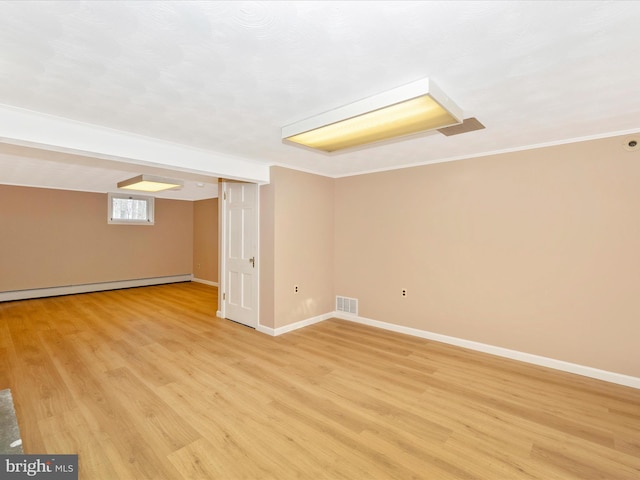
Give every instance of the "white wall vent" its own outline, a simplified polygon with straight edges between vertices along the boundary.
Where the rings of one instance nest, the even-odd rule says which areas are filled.
[[[358,301],[357,299],[339,296],[336,296],[336,311],[338,311],[358,315]]]

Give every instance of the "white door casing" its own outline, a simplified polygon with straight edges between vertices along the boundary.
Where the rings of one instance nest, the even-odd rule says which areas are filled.
[[[223,243],[222,288],[222,316],[235,321],[254,328],[258,327],[258,310],[259,266],[258,262],[259,204],[259,188],[256,184],[236,182],[223,182],[222,187],[223,213],[223,230],[222,239]]]

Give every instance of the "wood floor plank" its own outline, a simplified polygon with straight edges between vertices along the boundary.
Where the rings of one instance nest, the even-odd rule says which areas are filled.
[[[38,426],[48,445],[55,445],[55,454],[77,454],[82,460],[79,464],[79,478],[108,479],[123,478],[129,471],[116,470],[112,464],[106,452],[110,441],[107,435],[100,431],[92,429],[85,420],[81,411],[77,409],[38,421]]]
[[[163,467],[162,457],[160,453],[162,444],[157,436],[143,435],[144,432],[137,428],[140,419],[135,417],[130,410],[138,395],[143,395],[142,391],[132,391],[128,401],[124,401],[115,392],[105,376],[96,374],[78,354],[70,341],[52,332],[49,344],[44,345],[51,357],[52,361],[62,373],[63,379],[84,417],[88,420],[92,430],[106,433],[113,448],[110,452],[118,454],[115,462],[117,466],[127,465],[128,474],[133,478],[179,478],[172,468]],[[57,448],[53,439],[44,438],[48,451]],[[110,458],[112,465],[115,458]]]
[[[534,446],[532,453],[532,458],[541,460],[550,466],[562,472],[566,477],[580,479],[586,478],[607,480],[611,479],[622,480],[637,480],[640,475],[640,469],[627,466],[618,462],[609,462],[600,457],[594,457],[584,453],[576,449],[556,448],[547,448],[538,446]]]
[[[274,338],[216,316],[217,288],[195,283],[178,284],[43,299],[0,303],[0,388],[12,388],[26,453],[79,453],[80,478],[94,480],[195,479],[246,480],[265,479],[377,479],[588,480],[601,478],[620,480],[640,478],[640,391],[341,320],[329,320]]]

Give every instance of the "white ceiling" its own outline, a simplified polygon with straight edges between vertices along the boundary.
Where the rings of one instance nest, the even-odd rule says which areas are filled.
[[[117,181],[154,169],[188,180],[182,192],[169,193],[174,198],[197,199],[212,196],[217,176],[226,172],[213,160],[221,156],[254,166],[275,164],[336,177],[535,146],[640,131],[640,2],[533,1],[409,2],[137,2],[136,1],[0,2],[0,104],[83,123],[176,144],[212,155],[211,165],[194,168],[178,155],[168,162],[138,161],[131,166],[129,156],[106,156],[90,150],[66,149],[79,155],[66,155],[35,142],[24,147],[5,121],[0,127],[0,183],[112,192]],[[330,156],[281,143],[280,127],[298,120],[424,77],[431,77],[463,109],[465,117],[477,117],[487,129],[449,137],[437,133]]]

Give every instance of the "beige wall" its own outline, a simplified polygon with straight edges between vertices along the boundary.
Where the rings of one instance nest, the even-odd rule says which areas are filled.
[[[218,283],[218,198],[203,200],[193,202],[194,227],[193,234],[193,272],[195,278],[212,282]]]
[[[359,298],[360,316],[640,377],[636,338],[640,338],[640,212],[640,159],[637,152],[623,151],[619,137],[340,179],[333,179],[273,166],[271,184],[261,187],[260,293],[261,325],[276,328],[333,311],[335,294]],[[18,187],[0,186],[0,291],[191,273],[196,255],[195,223],[211,205],[157,199],[155,227],[108,225],[106,221],[107,195]],[[405,299],[399,294],[404,287],[409,291]]]
[[[271,185],[261,187],[261,243],[260,247],[261,265],[261,324],[274,328],[280,327],[326,313],[334,310],[333,267],[333,179],[277,167],[271,167]],[[299,293],[294,293],[294,285],[299,285]]]
[[[193,207],[191,202],[160,199],[155,200],[155,226],[107,225],[107,194],[102,194],[0,185],[0,291],[8,291],[187,274],[192,273],[193,221]]]
[[[259,256],[258,260],[260,265],[259,318],[260,324],[269,328],[275,328],[275,287],[274,283],[275,277],[275,189],[273,181],[269,184],[260,186],[260,243]],[[273,176],[273,167],[271,173]]]
[[[335,251],[335,294],[358,298],[361,316],[639,377],[638,344],[640,333],[640,162],[637,153],[624,152],[620,138],[606,139],[340,179],[336,180]],[[406,299],[401,297],[402,288],[409,290]]]

